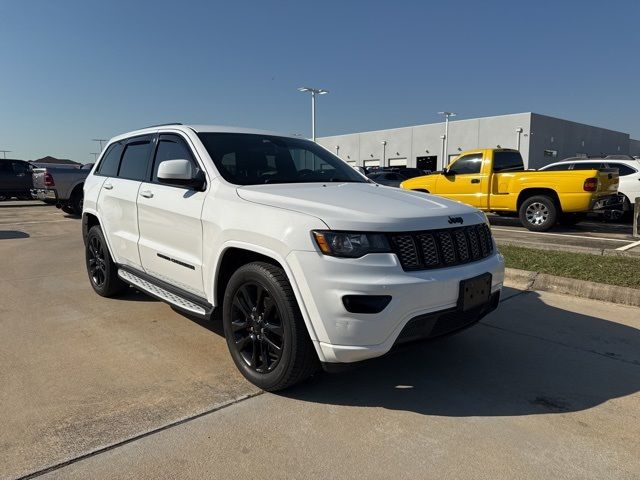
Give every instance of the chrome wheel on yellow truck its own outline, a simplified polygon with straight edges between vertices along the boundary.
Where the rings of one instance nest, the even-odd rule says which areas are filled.
[[[522,224],[528,229],[532,231],[547,231],[555,225],[558,217],[558,210],[556,204],[550,197],[542,195],[538,195],[527,198],[523,201],[519,209],[519,216]]]

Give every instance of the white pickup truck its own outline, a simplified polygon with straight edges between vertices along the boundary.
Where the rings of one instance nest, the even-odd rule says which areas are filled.
[[[321,364],[325,369],[386,354],[397,343],[453,333],[470,326],[497,307],[504,277],[504,262],[495,245],[484,213],[455,201],[374,184],[337,157],[312,141],[268,132],[236,128],[172,124],[135,131],[112,139],[84,183],[83,231],[88,275],[94,291],[103,296],[115,296],[132,286],[169,303],[179,310],[205,318],[219,308],[230,354],[245,378],[267,391],[285,388],[312,375]]]

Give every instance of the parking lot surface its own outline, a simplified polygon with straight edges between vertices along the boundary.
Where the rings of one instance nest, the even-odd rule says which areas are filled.
[[[0,212],[0,329],[0,478],[17,478],[31,474],[44,478],[246,478],[250,476],[278,478],[603,478],[640,478],[640,316],[637,309],[553,294],[506,289],[500,308],[474,327],[456,336],[410,346],[341,374],[321,375],[282,394],[261,394],[237,373],[216,323],[197,322],[173,311],[170,307],[133,291],[125,298],[109,300],[93,294],[85,274],[79,220],[50,207],[1,207]]]
[[[631,223],[622,223],[606,222],[595,219],[589,219],[574,226],[567,227],[557,226],[548,232],[531,232],[521,225],[519,219],[512,217],[500,217],[496,215],[489,215],[492,231],[497,241],[507,242],[524,246],[535,247],[542,245],[550,247],[582,249],[615,250],[630,252],[634,254],[640,254],[640,239],[633,237],[632,232],[633,228]]]

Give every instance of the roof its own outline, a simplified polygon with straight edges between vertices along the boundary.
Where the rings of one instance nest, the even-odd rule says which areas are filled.
[[[301,138],[294,135],[271,131],[250,128],[216,125],[193,125],[174,123],[176,124],[170,124],[148,127],[118,135],[112,138],[112,141],[120,140],[135,135],[140,135],[154,133],[160,131],[186,131],[190,130],[199,133],[211,132],[214,133],[234,133],[253,134],[286,137],[297,138]]]

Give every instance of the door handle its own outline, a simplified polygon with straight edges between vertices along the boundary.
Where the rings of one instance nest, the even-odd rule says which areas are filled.
[[[140,194],[143,197],[147,198],[151,198],[153,197],[153,193],[151,191],[147,190],[143,191],[141,191]]]
[[[103,186],[103,188],[109,190],[113,189],[113,185],[109,183],[105,183]]]
[[[480,180],[478,179],[471,179],[471,183],[475,184],[480,183]]]

